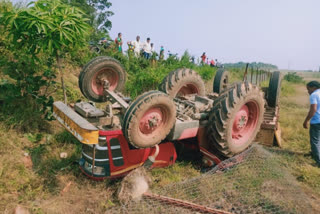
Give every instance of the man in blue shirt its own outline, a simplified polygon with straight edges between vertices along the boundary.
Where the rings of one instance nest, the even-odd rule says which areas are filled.
[[[316,161],[318,166],[320,167],[320,83],[316,81],[312,81],[307,84],[307,88],[308,92],[310,95],[310,108],[308,113],[303,124],[303,127],[307,129],[308,127],[308,123],[310,120],[310,140],[312,156],[315,160]]]

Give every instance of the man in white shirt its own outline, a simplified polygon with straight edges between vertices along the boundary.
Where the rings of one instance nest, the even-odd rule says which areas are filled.
[[[139,34],[136,38],[136,40],[131,42],[131,45],[135,46],[134,47],[134,52],[136,57],[139,57],[140,55],[141,46],[140,42],[140,38]]]
[[[150,59],[151,55],[151,49],[150,38],[147,38],[146,42],[143,44],[143,55],[146,59]]]

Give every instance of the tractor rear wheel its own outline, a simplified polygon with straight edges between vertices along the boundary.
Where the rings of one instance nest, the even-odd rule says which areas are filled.
[[[176,117],[176,111],[175,104],[172,99],[168,95],[158,91],[150,91],[143,94],[136,98],[134,102],[130,105],[125,114],[122,127],[124,135],[128,142],[137,148],[145,148],[152,147],[158,144],[168,135],[175,123]]]
[[[182,68],[170,72],[163,80],[159,87],[159,90],[167,94],[172,98],[179,97],[191,94],[197,94],[201,96],[205,96],[205,85],[202,79],[199,74],[195,71],[191,69]]]
[[[272,107],[276,107],[278,104],[281,88],[281,76],[279,71],[276,71],[272,73],[270,78],[269,85],[267,92],[267,100],[268,106]]]
[[[227,71],[222,68],[219,68],[214,78],[213,87],[213,92],[216,93],[220,94],[222,91],[226,90],[229,82],[229,76],[228,71]]]
[[[261,92],[259,88],[246,82],[247,83],[237,83],[233,87],[226,91],[216,100],[209,117],[209,121],[207,129],[207,135],[213,150],[218,151],[219,154],[225,157],[231,157],[247,149],[252,143],[260,129],[261,124],[263,120],[264,108],[264,100],[263,92]]]
[[[110,57],[101,56],[92,60],[88,63],[84,67],[79,76],[79,87],[84,96],[90,100],[96,102],[102,102],[107,101],[103,94],[104,88],[103,89],[105,79],[109,82],[109,91],[121,91],[124,87],[125,82],[126,78],[126,73],[124,69],[118,61]]]

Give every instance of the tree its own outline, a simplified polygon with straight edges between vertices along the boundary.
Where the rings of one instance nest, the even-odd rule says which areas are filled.
[[[30,59],[35,66],[40,63],[41,53],[47,54],[51,57],[55,58],[59,73],[61,74],[61,81],[66,103],[66,96],[61,61],[65,54],[87,44],[85,38],[90,27],[87,23],[88,19],[84,18],[85,14],[80,9],[64,4],[59,0],[40,0],[29,3],[27,8],[23,8],[19,9],[15,8],[12,10],[4,12],[0,18],[0,25],[3,25],[8,33],[10,42],[13,46],[15,50],[24,50],[31,57]],[[13,77],[17,80],[26,82],[31,79],[36,79],[40,81],[39,75],[31,71],[25,75],[23,70],[19,72]],[[11,71],[13,74],[15,71]]]
[[[112,25],[111,21],[108,18],[115,14],[113,12],[108,10],[112,5],[112,3],[107,0],[63,0],[66,4],[70,4],[70,5],[78,7],[86,13],[89,19],[89,24],[95,28],[97,32],[94,33],[97,33],[99,32],[106,33],[111,29]]]

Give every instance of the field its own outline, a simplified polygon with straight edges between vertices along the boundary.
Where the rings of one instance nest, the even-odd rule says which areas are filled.
[[[80,153],[80,144],[67,132],[61,128],[57,122],[53,121],[48,124],[49,129],[45,132],[35,133],[23,133],[7,127],[4,122],[0,122],[0,160],[1,164],[0,171],[0,210],[9,213],[19,204],[34,213],[103,213],[113,207],[117,206],[118,202],[115,196],[120,184],[120,180],[99,182],[91,181],[81,174],[77,163]],[[308,108],[308,97],[304,84],[294,84],[283,81],[280,105],[281,109],[280,120],[282,131],[283,148],[266,148],[270,152],[276,154],[288,173],[294,175],[294,180],[299,183],[301,188],[317,200],[320,198],[320,170],[315,165],[309,154],[308,131],[301,127]],[[153,183],[152,188],[160,189],[170,184],[181,182],[201,175],[200,169],[194,164],[190,162],[179,162],[173,166],[163,169],[155,169],[151,172]],[[69,73],[70,85],[77,80],[76,73]],[[60,152],[67,152],[68,156],[65,160],[59,157]],[[280,166],[273,165],[275,171]],[[76,86],[73,90],[77,91]]]

